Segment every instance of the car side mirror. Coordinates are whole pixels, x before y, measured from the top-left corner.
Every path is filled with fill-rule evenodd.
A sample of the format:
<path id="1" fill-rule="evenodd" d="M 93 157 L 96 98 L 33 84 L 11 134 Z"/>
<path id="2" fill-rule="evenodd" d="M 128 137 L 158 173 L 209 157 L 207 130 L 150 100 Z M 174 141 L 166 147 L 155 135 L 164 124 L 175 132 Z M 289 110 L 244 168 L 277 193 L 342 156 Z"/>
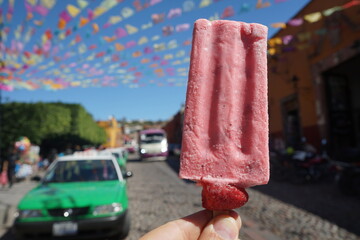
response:
<path id="1" fill-rule="evenodd" d="M 133 173 L 131 171 L 128 171 L 124 174 L 124 178 L 128 178 L 133 176 Z"/>

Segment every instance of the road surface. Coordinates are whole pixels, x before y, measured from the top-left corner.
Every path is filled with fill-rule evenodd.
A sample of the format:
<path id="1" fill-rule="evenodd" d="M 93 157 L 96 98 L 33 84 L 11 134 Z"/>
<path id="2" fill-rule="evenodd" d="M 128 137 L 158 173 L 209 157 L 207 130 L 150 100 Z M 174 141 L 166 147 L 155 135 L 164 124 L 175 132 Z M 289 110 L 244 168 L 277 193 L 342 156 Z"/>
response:
<path id="1" fill-rule="evenodd" d="M 202 209 L 201 204 L 201 188 L 192 183 L 184 181 L 178 178 L 177 174 L 177 170 L 179 166 L 178 158 L 174 157 L 170 157 L 167 161 L 145 162 L 140 161 L 133 155 L 129 160 L 127 169 L 132 171 L 134 175 L 128 179 L 130 208 L 132 219 L 132 223 L 130 233 L 127 240 L 136 240 L 147 232 L 171 220 L 185 216 Z M 273 197 L 263 193 L 255 188 L 248 190 L 250 201 L 243 207 L 237 210 L 240 214 L 243 221 L 243 225 L 240 234 L 242 240 L 278 240 L 282 239 L 301 240 L 330 239 L 334 240 L 347 239 L 351 240 L 360 239 L 359 237 L 334 224 L 307 211 L 305 211 L 291 204 L 280 201 Z M 31 182 L 23 182 L 15 185 L 12 189 L 0 191 L 0 202 L 15 205 L 22 195 L 35 184 Z M 13 236 L 11 233 L 11 221 L 7 220 L 7 228 L 0 229 L 0 234 L 2 240 L 12 240 Z M 9 208 L 14 211 L 14 206 Z"/>

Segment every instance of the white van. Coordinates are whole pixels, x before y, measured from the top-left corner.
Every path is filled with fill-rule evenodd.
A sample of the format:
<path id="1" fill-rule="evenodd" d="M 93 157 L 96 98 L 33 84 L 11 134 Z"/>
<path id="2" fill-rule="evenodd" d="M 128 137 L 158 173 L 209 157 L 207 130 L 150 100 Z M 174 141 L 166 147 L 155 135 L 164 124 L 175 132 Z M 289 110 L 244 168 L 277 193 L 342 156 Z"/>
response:
<path id="1" fill-rule="evenodd" d="M 163 129 L 146 129 L 148 130 L 144 130 L 140 131 L 139 136 L 139 152 L 141 160 L 151 159 L 152 160 L 166 160 L 168 155 L 168 144 L 167 140 L 166 133 Z"/>

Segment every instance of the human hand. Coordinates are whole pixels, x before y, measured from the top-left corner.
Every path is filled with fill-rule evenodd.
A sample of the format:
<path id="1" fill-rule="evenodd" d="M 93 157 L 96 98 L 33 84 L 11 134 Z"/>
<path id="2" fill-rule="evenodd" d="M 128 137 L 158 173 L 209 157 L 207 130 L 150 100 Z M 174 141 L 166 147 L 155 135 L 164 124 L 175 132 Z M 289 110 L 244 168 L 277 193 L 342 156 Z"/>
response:
<path id="1" fill-rule="evenodd" d="M 183 218 L 169 222 L 155 229 L 143 236 L 140 240 L 161 240 L 165 239 L 170 240 L 237 240 L 241 226 L 241 220 L 239 215 L 234 211 L 225 212 L 213 217 L 213 212 L 208 210 L 204 210 Z"/>

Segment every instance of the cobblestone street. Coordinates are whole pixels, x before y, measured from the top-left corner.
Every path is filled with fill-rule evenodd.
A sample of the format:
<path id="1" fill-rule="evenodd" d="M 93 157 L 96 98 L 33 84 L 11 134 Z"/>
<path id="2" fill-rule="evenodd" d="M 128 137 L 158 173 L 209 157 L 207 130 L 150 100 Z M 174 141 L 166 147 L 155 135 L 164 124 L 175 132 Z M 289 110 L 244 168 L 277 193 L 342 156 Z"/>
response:
<path id="1" fill-rule="evenodd" d="M 170 220 L 190 214 L 201 209 L 201 205 L 200 189 L 191 185 L 186 184 L 177 178 L 177 177 L 167 166 L 165 162 L 130 162 L 128 169 L 133 171 L 134 176 L 129 181 L 129 197 L 132 220 L 132 224 L 129 239 L 137 239 L 144 234 L 154 228 Z"/>
<path id="2" fill-rule="evenodd" d="M 279 184 L 270 182 L 270 185 L 248 189 L 250 200 L 245 206 L 237 210 L 242 217 L 243 225 L 240 234 L 242 240 L 324 240 L 356 240 L 360 237 L 320 217 L 309 212 L 312 209 L 304 210 L 310 203 L 311 197 L 317 189 L 312 186 L 297 186 L 293 189 L 284 183 Z M 178 158 L 172 157 L 165 162 L 141 162 L 135 158 L 129 159 L 128 168 L 134 175 L 128 181 L 128 186 L 132 223 L 130 233 L 126 240 L 136 240 L 149 231 L 171 220 L 183 217 L 202 209 L 201 204 L 201 188 L 192 183 L 186 182 L 178 178 L 177 171 L 179 163 Z M 9 209 L 13 212 L 18 201 L 26 191 L 35 186 L 35 182 L 23 182 L 16 184 L 11 190 L 4 190 L 0 192 L 0 202 L 7 205 L 14 204 Z M 8 220 L 7 228 L 0 229 L 1 240 L 14 240 L 10 228 L 12 223 Z M 339 205 L 340 209 L 351 208 L 356 201 L 344 201 L 348 206 Z M 350 219 L 355 220 L 359 211 L 355 208 L 353 214 L 348 213 Z M 313 202 L 313 209 L 321 203 L 317 196 Z M 329 196 L 325 195 L 325 200 L 330 200 Z M 298 198 L 299 194 L 303 194 L 303 198 Z M 340 199 L 338 195 L 335 200 Z M 333 214 L 338 211 L 334 209 Z M 303 207 L 298 204 L 303 203 Z"/>
<path id="3" fill-rule="evenodd" d="M 178 178 L 176 171 L 172 171 L 172 169 L 169 165 L 176 165 L 177 158 L 171 158 L 167 162 L 141 162 L 136 160 L 128 162 L 128 169 L 133 171 L 134 176 L 129 181 L 129 190 L 130 204 L 132 219 L 132 224 L 130 234 L 127 240 L 134 240 L 138 239 L 147 232 L 171 220 L 186 216 L 202 209 L 201 202 L 201 188 L 192 183 L 188 183 Z M 242 240 L 277 240 L 281 239 L 265 229 L 261 229 L 260 225 L 245 216 L 242 216 L 243 223 L 243 227 L 240 235 Z"/>
<path id="4" fill-rule="evenodd" d="M 134 220 L 129 239 L 137 239 L 142 235 L 152 229 L 170 220 L 184 216 L 201 209 L 201 188 L 198 187 L 191 183 L 186 183 L 177 177 L 178 160 L 175 158 L 170 158 L 167 163 L 163 162 L 142 162 L 134 161 L 129 163 L 129 170 L 134 171 L 134 177 L 129 180 L 129 189 L 132 214 Z M 280 201 L 275 198 L 254 189 L 248 189 L 250 200 L 246 205 L 238 210 L 242 217 L 244 222 L 244 226 L 241 232 L 241 239 L 292 239 L 296 240 L 335 239 L 360 239 L 359 237 L 332 223 L 309 212 L 287 203 Z M 171 169 L 176 171 L 169 171 Z"/>
<path id="5" fill-rule="evenodd" d="M 273 197 L 301 209 L 312 213 L 358 235 L 360 235 L 360 225 L 359 221 L 360 205 L 360 196 L 347 196 L 341 193 L 333 179 L 325 179 L 325 180 L 318 182 L 299 185 L 294 185 L 288 182 L 282 182 L 270 181 L 270 183 L 265 186 L 258 186 L 253 188 L 260 192 Z"/>

